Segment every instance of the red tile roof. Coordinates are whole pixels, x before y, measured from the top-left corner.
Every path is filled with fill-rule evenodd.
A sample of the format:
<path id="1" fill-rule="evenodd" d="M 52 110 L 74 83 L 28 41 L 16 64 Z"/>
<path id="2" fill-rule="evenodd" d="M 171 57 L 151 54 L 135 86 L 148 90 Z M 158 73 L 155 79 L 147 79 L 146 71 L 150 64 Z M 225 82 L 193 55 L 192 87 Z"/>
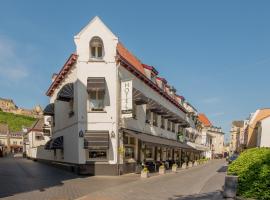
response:
<path id="1" fill-rule="evenodd" d="M 208 118 L 207 118 L 205 114 L 201 113 L 198 115 L 199 122 L 200 121 L 204 126 L 208 127 L 213 125 L 212 124 Z"/>
<path id="2" fill-rule="evenodd" d="M 140 72 L 144 75 L 145 75 L 144 67 L 143 66 L 141 62 L 131 53 L 120 43 L 118 43 L 117 46 L 117 51 L 119 55 L 123 58 L 130 64 L 134 67 Z"/>

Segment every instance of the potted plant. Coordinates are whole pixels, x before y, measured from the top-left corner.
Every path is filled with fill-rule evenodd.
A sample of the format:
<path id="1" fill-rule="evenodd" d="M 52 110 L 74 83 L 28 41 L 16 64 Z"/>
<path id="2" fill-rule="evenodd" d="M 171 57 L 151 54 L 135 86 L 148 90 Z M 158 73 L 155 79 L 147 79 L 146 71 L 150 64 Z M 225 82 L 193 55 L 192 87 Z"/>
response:
<path id="1" fill-rule="evenodd" d="M 173 164 L 172 167 L 172 172 L 177 172 L 178 165 L 177 164 Z"/>
<path id="2" fill-rule="evenodd" d="M 162 164 L 159 168 L 159 174 L 165 174 L 166 172 L 166 170 L 164 164 Z"/>
<path id="3" fill-rule="evenodd" d="M 148 178 L 149 176 L 149 169 L 148 171 L 147 167 L 144 167 L 142 171 L 141 172 L 141 178 Z"/>

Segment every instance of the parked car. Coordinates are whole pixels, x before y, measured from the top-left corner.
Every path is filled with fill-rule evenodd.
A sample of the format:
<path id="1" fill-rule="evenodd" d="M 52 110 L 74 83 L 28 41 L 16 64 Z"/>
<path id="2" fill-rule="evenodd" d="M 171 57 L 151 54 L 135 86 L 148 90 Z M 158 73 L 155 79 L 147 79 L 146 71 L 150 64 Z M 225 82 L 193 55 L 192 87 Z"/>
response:
<path id="1" fill-rule="evenodd" d="M 227 160 L 229 164 L 230 164 L 239 157 L 237 156 L 239 155 L 235 154 L 231 156 L 227 159 Z"/>

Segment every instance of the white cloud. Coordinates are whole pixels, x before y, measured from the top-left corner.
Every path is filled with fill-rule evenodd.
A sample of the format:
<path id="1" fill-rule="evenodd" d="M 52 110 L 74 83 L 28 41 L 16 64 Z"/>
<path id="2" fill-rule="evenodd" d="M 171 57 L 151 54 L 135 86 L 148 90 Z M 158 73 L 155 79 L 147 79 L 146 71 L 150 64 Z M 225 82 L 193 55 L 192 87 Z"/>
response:
<path id="1" fill-rule="evenodd" d="M 207 98 L 203 100 L 203 103 L 210 104 L 219 102 L 221 100 L 217 97 L 209 97 L 211 98 Z"/>
<path id="2" fill-rule="evenodd" d="M 26 78 L 29 74 L 27 69 L 23 60 L 18 52 L 18 47 L 15 42 L 5 37 L 1 36 L 0 37 L 0 77 L 7 79 L 10 81 L 15 81 L 19 79 Z"/>

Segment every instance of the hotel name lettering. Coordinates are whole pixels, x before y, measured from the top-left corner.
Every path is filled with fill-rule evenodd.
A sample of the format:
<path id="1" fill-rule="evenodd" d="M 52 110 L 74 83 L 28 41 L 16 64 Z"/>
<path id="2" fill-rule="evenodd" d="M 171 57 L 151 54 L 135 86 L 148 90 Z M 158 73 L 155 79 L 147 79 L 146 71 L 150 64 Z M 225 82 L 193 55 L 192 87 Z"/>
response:
<path id="1" fill-rule="evenodd" d="M 133 89 L 132 84 L 132 80 L 128 80 L 130 81 L 122 81 L 121 86 L 121 109 L 122 117 L 127 118 L 131 118 L 132 116 L 133 105 L 132 92 Z"/>

